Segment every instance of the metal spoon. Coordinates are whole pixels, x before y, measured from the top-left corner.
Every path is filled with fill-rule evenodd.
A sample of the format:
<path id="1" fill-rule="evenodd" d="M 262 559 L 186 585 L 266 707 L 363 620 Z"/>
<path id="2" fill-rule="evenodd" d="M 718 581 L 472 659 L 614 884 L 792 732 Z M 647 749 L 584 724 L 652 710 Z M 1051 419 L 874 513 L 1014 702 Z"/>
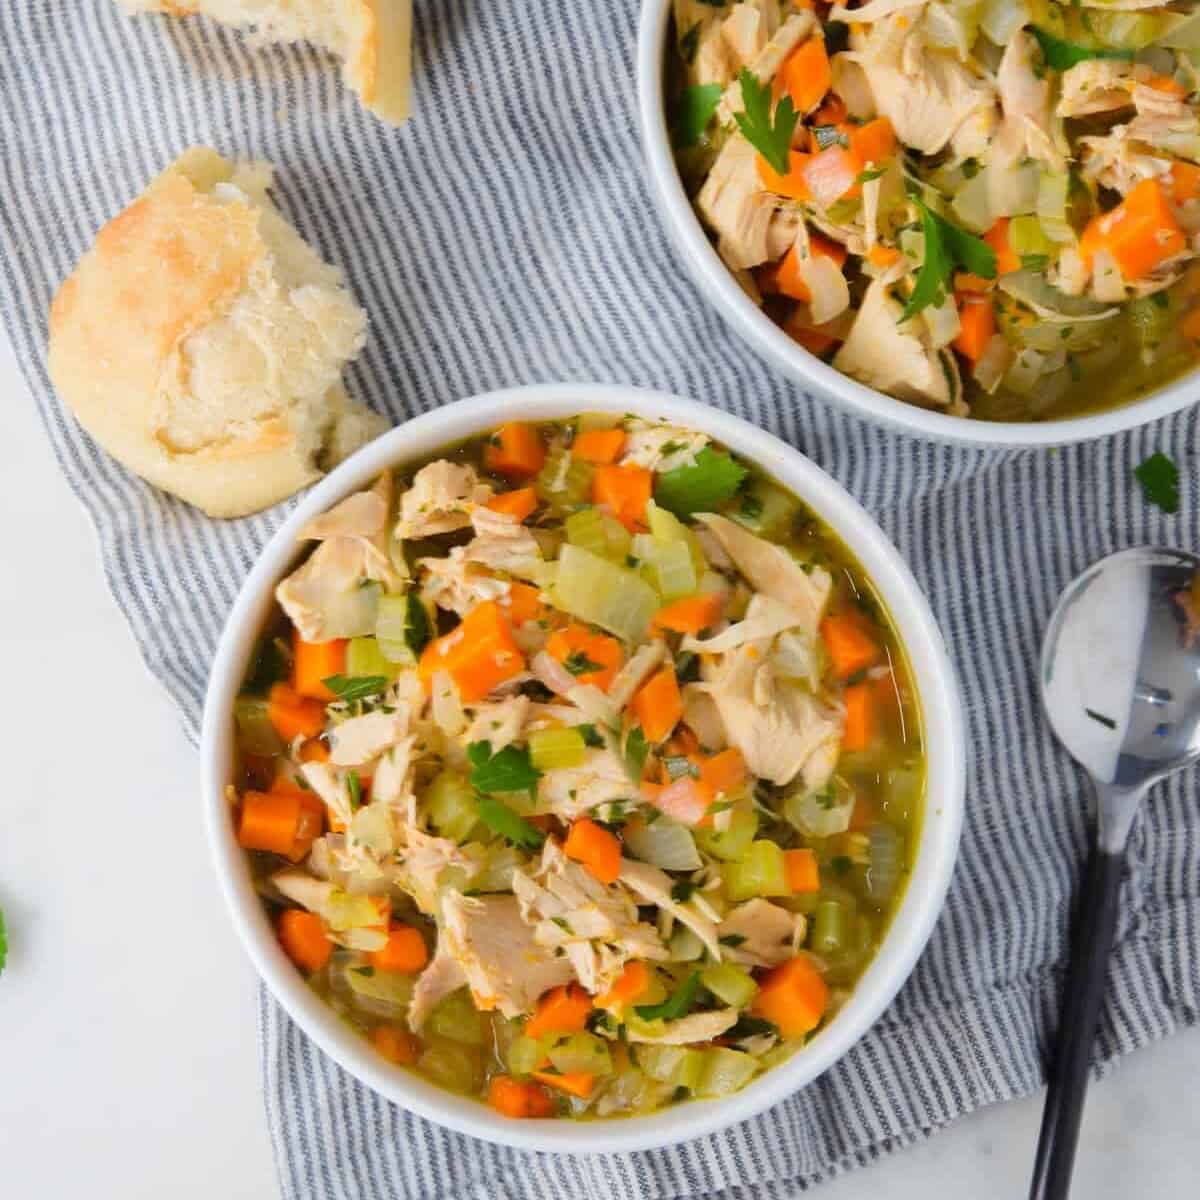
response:
<path id="1" fill-rule="evenodd" d="M 1069 970 L 1062 1000 L 1058 1038 L 1041 1128 L 1029 1200 L 1063 1200 L 1068 1194 L 1090 1064 L 1116 922 L 1121 874 L 1127 840 L 1143 795 L 1157 780 L 1200 759 L 1200 558 L 1180 551 L 1143 548 L 1116 553 L 1095 564 L 1065 589 L 1045 634 L 1041 666 L 1042 698 L 1056 736 L 1092 777 L 1097 797 L 1098 826 L 1077 908 Z"/>

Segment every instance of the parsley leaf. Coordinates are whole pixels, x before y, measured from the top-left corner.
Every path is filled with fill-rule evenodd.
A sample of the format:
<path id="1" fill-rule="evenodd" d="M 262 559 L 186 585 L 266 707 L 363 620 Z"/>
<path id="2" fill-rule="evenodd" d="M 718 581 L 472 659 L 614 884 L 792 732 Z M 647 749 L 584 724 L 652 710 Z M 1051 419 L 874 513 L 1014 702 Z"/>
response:
<path id="1" fill-rule="evenodd" d="M 576 726 L 584 740 L 586 746 L 594 748 L 602 748 L 605 744 L 604 739 L 597 730 L 594 724 L 586 723 Z"/>
<path id="2" fill-rule="evenodd" d="M 368 698 L 385 690 L 390 682 L 386 676 L 354 676 L 350 677 L 337 674 L 321 680 L 341 701 L 351 702 Z"/>
<path id="3" fill-rule="evenodd" d="M 1131 61 L 1135 55 L 1132 50 L 1093 48 L 1062 40 L 1033 25 L 1031 31 L 1038 42 L 1047 67 L 1057 71 L 1065 71 L 1082 62 L 1093 59 L 1110 59 Z"/>
<path id="4" fill-rule="evenodd" d="M 654 1020 L 658 1019 L 671 1020 L 684 1016 L 689 1011 L 700 985 L 700 971 L 693 971 L 685 982 L 665 1001 L 657 1005 L 635 1006 L 636 1015 L 645 1020 Z"/>
<path id="5" fill-rule="evenodd" d="M 576 651 L 569 654 L 563 663 L 564 669 L 570 674 L 577 677 L 582 675 L 604 670 L 604 665 L 589 659 L 584 651 Z"/>
<path id="6" fill-rule="evenodd" d="M 1180 476 L 1178 468 L 1172 460 L 1161 452 L 1157 452 L 1134 469 L 1134 474 L 1141 486 L 1146 500 L 1156 505 L 1168 514 L 1178 513 L 1179 504 L 1179 482 Z"/>
<path id="7" fill-rule="evenodd" d="M 685 88 L 679 97 L 673 116 L 672 131 L 675 145 L 682 148 L 694 146 L 699 142 L 715 112 L 722 93 L 721 85 L 713 83 L 693 85 Z"/>
<path id="8" fill-rule="evenodd" d="M 773 121 L 771 113 L 771 89 L 769 84 L 760 82 L 754 74 L 745 67 L 738 75 L 745 110 L 734 114 L 734 118 L 741 132 L 777 173 L 786 176 L 790 167 L 790 149 L 792 136 L 798 117 L 790 96 L 783 97 L 776 107 Z"/>
<path id="9" fill-rule="evenodd" d="M 414 592 L 409 592 L 407 598 L 404 640 L 414 657 L 419 657 L 431 638 L 432 633 L 426 608 Z"/>
<path id="10" fill-rule="evenodd" d="M 855 183 L 860 185 L 871 182 L 882 177 L 886 173 L 884 168 L 874 167 L 863 170 L 856 178 Z"/>
<path id="11" fill-rule="evenodd" d="M 743 1014 L 725 1036 L 732 1040 L 738 1040 L 754 1036 L 769 1035 L 779 1036 L 779 1029 L 775 1024 L 767 1020 Z"/>
<path id="12" fill-rule="evenodd" d="M 546 838 L 544 834 L 503 802 L 491 795 L 481 795 L 478 800 L 478 810 L 480 819 L 489 829 L 505 838 L 520 849 L 533 850 L 540 848 Z"/>
<path id="13" fill-rule="evenodd" d="M 627 769 L 634 780 L 640 782 L 649 750 L 649 745 L 640 726 L 633 726 L 626 735 L 624 749 L 624 756 Z"/>
<path id="14" fill-rule="evenodd" d="M 706 446 L 695 457 L 694 464 L 682 466 L 658 476 L 654 492 L 655 503 L 681 517 L 686 517 L 697 512 L 713 511 L 736 493 L 749 472 L 727 453 Z"/>
<path id="15" fill-rule="evenodd" d="M 489 741 L 472 742 L 467 749 L 468 758 L 471 764 L 470 783 L 480 793 L 532 791 L 541 777 L 541 772 L 532 766 L 528 750 L 509 745 L 493 755 Z"/>
<path id="16" fill-rule="evenodd" d="M 927 307 L 940 305 L 945 301 L 947 285 L 956 266 L 985 279 L 995 279 L 997 274 L 996 253 L 987 243 L 952 224 L 931 211 L 918 196 L 914 201 L 920 211 L 924 243 L 924 260 L 917 277 L 916 284 L 901 317 L 901 321 L 907 321 Z"/>

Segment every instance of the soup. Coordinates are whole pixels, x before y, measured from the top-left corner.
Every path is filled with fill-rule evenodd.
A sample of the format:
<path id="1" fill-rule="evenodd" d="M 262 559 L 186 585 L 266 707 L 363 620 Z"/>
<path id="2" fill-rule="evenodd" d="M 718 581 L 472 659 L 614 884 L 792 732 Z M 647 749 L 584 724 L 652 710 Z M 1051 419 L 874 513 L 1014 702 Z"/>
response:
<path id="1" fill-rule="evenodd" d="M 925 777 L 919 713 L 904 655 L 881 604 L 849 551 L 798 499 L 700 433 L 632 418 L 586 414 L 568 422 L 510 423 L 424 463 L 397 468 L 308 524 L 311 551 L 285 580 L 235 708 L 238 754 L 231 813 L 282 946 L 312 987 L 390 1061 L 513 1116 L 608 1117 L 649 1111 L 687 1098 L 727 1096 L 819 1035 L 870 962 L 901 899 L 920 822 Z"/>
<path id="2" fill-rule="evenodd" d="M 1192 3 L 1074 5 L 1045 0 L 871 0 L 851 8 L 791 0 L 738 3 L 674 0 L 666 99 L 677 163 L 702 224 L 745 292 L 792 338 L 848 376 L 902 400 L 952 414 L 1007 422 L 1063 418 L 1127 403 L 1194 368 L 1200 341 L 1200 17 Z"/>

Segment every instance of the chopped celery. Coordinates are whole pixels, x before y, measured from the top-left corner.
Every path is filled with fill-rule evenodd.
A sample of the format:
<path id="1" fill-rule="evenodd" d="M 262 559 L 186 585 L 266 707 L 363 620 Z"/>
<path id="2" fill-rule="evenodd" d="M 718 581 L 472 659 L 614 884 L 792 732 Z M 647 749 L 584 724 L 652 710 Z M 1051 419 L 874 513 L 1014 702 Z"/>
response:
<path id="1" fill-rule="evenodd" d="M 478 1091 L 483 1082 L 483 1064 L 479 1049 L 454 1041 L 439 1037 L 428 1045 L 418 1061 L 418 1069 L 441 1086 L 454 1091 L 472 1094 Z"/>
<path id="2" fill-rule="evenodd" d="M 750 847 L 758 828 L 759 819 L 756 810 L 748 807 L 744 808 L 738 807 L 731 812 L 729 828 L 719 832 L 712 829 L 695 829 L 694 835 L 701 849 L 712 856 L 731 862 L 741 859 Z"/>
<path id="3" fill-rule="evenodd" d="M 1075 239 L 1075 233 L 1068 216 L 1068 201 L 1070 177 L 1067 173 L 1042 172 L 1040 176 L 1037 203 L 1037 216 L 1043 231 L 1050 240 L 1057 243 L 1072 243 Z"/>
<path id="4" fill-rule="evenodd" d="M 596 1035 L 584 1032 L 578 1032 L 559 1039 L 547 1049 L 547 1055 L 555 1068 L 562 1073 L 586 1072 L 596 1075 L 612 1074 L 613 1067 L 612 1060 L 607 1043 Z"/>
<path id="5" fill-rule="evenodd" d="M 560 446 L 548 453 L 544 464 L 535 481 L 536 491 L 541 500 L 559 511 L 565 511 L 587 502 L 590 497 L 593 472 L 591 465 L 581 460 L 573 458 L 568 450 Z"/>
<path id="6" fill-rule="evenodd" d="M 264 698 L 249 696 L 240 696 L 235 700 L 234 709 L 238 746 L 246 754 L 267 757 L 281 754 L 285 745 L 270 721 L 268 711 L 268 701 Z"/>
<path id="7" fill-rule="evenodd" d="M 761 480 L 755 480 L 752 486 L 733 499 L 727 511 L 727 515 L 757 535 L 769 539 L 778 539 L 787 535 L 799 509 L 799 502 L 785 491 Z"/>
<path id="8" fill-rule="evenodd" d="M 636 1052 L 637 1065 L 651 1078 L 693 1091 L 699 1082 L 704 1071 L 705 1057 L 702 1051 L 683 1046 L 657 1045 L 639 1045 Z"/>
<path id="9" fill-rule="evenodd" d="M 528 748 L 532 765 L 536 770 L 543 771 L 580 766 L 586 756 L 586 746 L 582 733 L 576 727 L 537 730 L 528 734 Z"/>
<path id="10" fill-rule="evenodd" d="M 747 1053 L 721 1047 L 716 1047 L 703 1051 L 705 1062 L 695 1090 L 701 1096 L 722 1096 L 731 1094 L 743 1088 L 757 1072 L 760 1064 L 755 1057 Z"/>
<path id="11" fill-rule="evenodd" d="M 565 519 L 564 526 L 568 542 L 614 562 L 623 562 L 629 552 L 632 539 L 628 530 L 616 518 L 592 506 L 572 513 Z"/>
<path id="12" fill-rule="evenodd" d="M 1037 216 L 1029 215 L 1019 215 L 1011 218 L 1009 229 L 1009 239 L 1012 250 L 1020 257 L 1049 255 L 1054 249 L 1053 243 L 1048 239 Z"/>
<path id="13" fill-rule="evenodd" d="M 745 1007 L 758 990 L 757 984 L 746 969 L 733 963 L 718 963 L 704 967 L 701 972 L 701 982 L 715 996 L 726 1004 L 739 1008 Z"/>
<path id="14" fill-rule="evenodd" d="M 675 515 L 651 500 L 647 503 L 646 510 L 647 523 L 652 537 L 659 542 L 688 541 L 688 529 Z"/>
<path id="15" fill-rule="evenodd" d="M 669 601 L 693 594 L 697 589 L 697 577 L 694 560 L 687 541 L 660 542 L 650 538 L 650 545 L 643 548 L 643 554 L 633 551 L 641 560 L 643 572 L 664 600 Z"/>
<path id="16" fill-rule="evenodd" d="M 374 677 L 395 678 L 400 669 L 399 665 L 384 655 L 376 637 L 370 636 L 350 638 L 346 650 L 346 675 L 351 678 Z"/>
<path id="17" fill-rule="evenodd" d="M 463 987 L 450 994 L 433 1009 L 428 1020 L 428 1027 L 434 1034 L 470 1046 L 482 1046 L 485 1040 L 482 1017 L 475 1007 L 467 988 Z"/>
<path id="18" fill-rule="evenodd" d="M 790 894 L 782 848 L 773 841 L 757 840 L 752 843 L 740 861 L 724 863 L 723 872 L 726 895 L 731 901 L 738 902 L 760 896 L 786 896 Z"/>
<path id="19" fill-rule="evenodd" d="M 439 835 L 460 843 L 466 841 L 479 823 L 480 817 L 479 806 L 473 789 L 463 775 L 450 770 L 443 770 L 429 784 L 422 797 L 431 823 Z"/>
<path id="20" fill-rule="evenodd" d="M 845 948 L 847 938 L 848 914 L 846 908 L 838 900 L 822 900 L 817 906 L 814 916 L 811 946 L 815 953 L 826 956 L 835 956 Z"/>
<path id="21" fill-rule="evenodd" d="M 626 849 L 636 858 L 668 871 L 690 871 L 698 869 L 701 865 L 692 831 L 664 816 L 650 823 L 639 821 L 629 823 L 623 830 L 623 838 Z"/>
<path id="22" fill-rule="evenodd" d="M 680 922 L 675 927 L 669 942 L 669 948 L 672 961 L 681 962 L 698 961 L 705 953 L 705 948 L 703 943 L 695 932 Z"/>
<path id="23" fill-rule="evenodd" d="M 524 858 L 516 848 L 506 843 L 496 843 L 487 848 L 482 868 L 472 881 L 472 886 L 477 892 L 486 893 L 511 891 L 513 871 L 524 863 Z"/>
<path id="24" fill-rule="evenodd" d="M 380 652 L 392 664 L 413 665 L 418 655 L 430 639 L 431 631 L 428 613 L 416 594 L 411 592 L 399 595 L 386 595 L 381 597 L 377 611 L 375 632 Z"/>
<path id="25" fill-rule="evenodd" d="M 506 1059 L 509 1070 L 515 1075 L 527 1075 L 538 1068 L 546 1056 L 544 1047 L 539 1040 L 522 1035 L 513 1040 L 507 1050 Z"/>
<path id="26" fill-rule="evenodd" d="M 599 626 L 625 640 L 636 643 L 643 639 L 660 604 L 659 598 L 653 588 L 632 571 L 616 565 L 590 552 L 569 544 L 563 547 L 558 562 L 559 567 L 553 589 L 554 605 L 580 619 Z"/>
<path id="27" fill-rule="evenodd" d="M 344 972 L 345 982 L 364 1008 L 375 1015 L 397 1019 L 407 1011 L 415 985 L 416 975 L 390 971 L 382 972 L 361 964 L 347 967 Z"/>
<path id="28" fill-rule="evenodd" d="M 885 778 L 884 814 L 898 827 L 911 826 L 923 792 L 923 773 L 918 765 L 905 765 L 886 772 Z"/>
<path id="29" fill-rule="evenodd" d="M 871 827 L 868 834 L 869 846 L 869 867 L 866 880 L 868 894 L 876 901 L 887 902 L 892 898 L 903 874 L 905 848 L 903 836 L 891 824 L 881 821 Z"/>

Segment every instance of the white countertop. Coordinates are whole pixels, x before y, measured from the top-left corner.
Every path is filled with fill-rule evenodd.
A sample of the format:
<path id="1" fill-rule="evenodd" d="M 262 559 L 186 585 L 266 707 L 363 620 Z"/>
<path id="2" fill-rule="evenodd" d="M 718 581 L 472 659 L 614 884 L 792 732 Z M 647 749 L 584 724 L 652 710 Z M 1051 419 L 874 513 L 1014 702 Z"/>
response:
<path id="1" fill-rule="evenodd" d="M 7 422 L 0 448 L 0 499 L 7 565 L 0 594 L 0 658 L 6 665 L 1 711 L 8 755 L 0 811 L 0 900 L 9 924 L 9 963 L 0 984 L 0 1193 L 12 1200 L 213 1200 L 268 1200 L 277 1194 L 258 1083 L 253 974 L 227 922 L 208 863 L 197 796 L 195 758 L 164 695 L 142 668 L 122 619 L 105 590 L 90 530 L 59 473 L 5 338 L 0 332 L 0 386 Z M 1200 1071 L 1200 1029 L 1136 1054 L 1091 1092 L 1073 1192 L 1081 1200 L 1194 1200 L 1200 1165 L 1195 1093 Z M 817 1189 L 820 1200 L 924 1200 L 930 1193 L 979 1200 L 1024 1197 L 1041 1108 L 1038 1098 L 976 1113 L 917 1148 Z"/>

